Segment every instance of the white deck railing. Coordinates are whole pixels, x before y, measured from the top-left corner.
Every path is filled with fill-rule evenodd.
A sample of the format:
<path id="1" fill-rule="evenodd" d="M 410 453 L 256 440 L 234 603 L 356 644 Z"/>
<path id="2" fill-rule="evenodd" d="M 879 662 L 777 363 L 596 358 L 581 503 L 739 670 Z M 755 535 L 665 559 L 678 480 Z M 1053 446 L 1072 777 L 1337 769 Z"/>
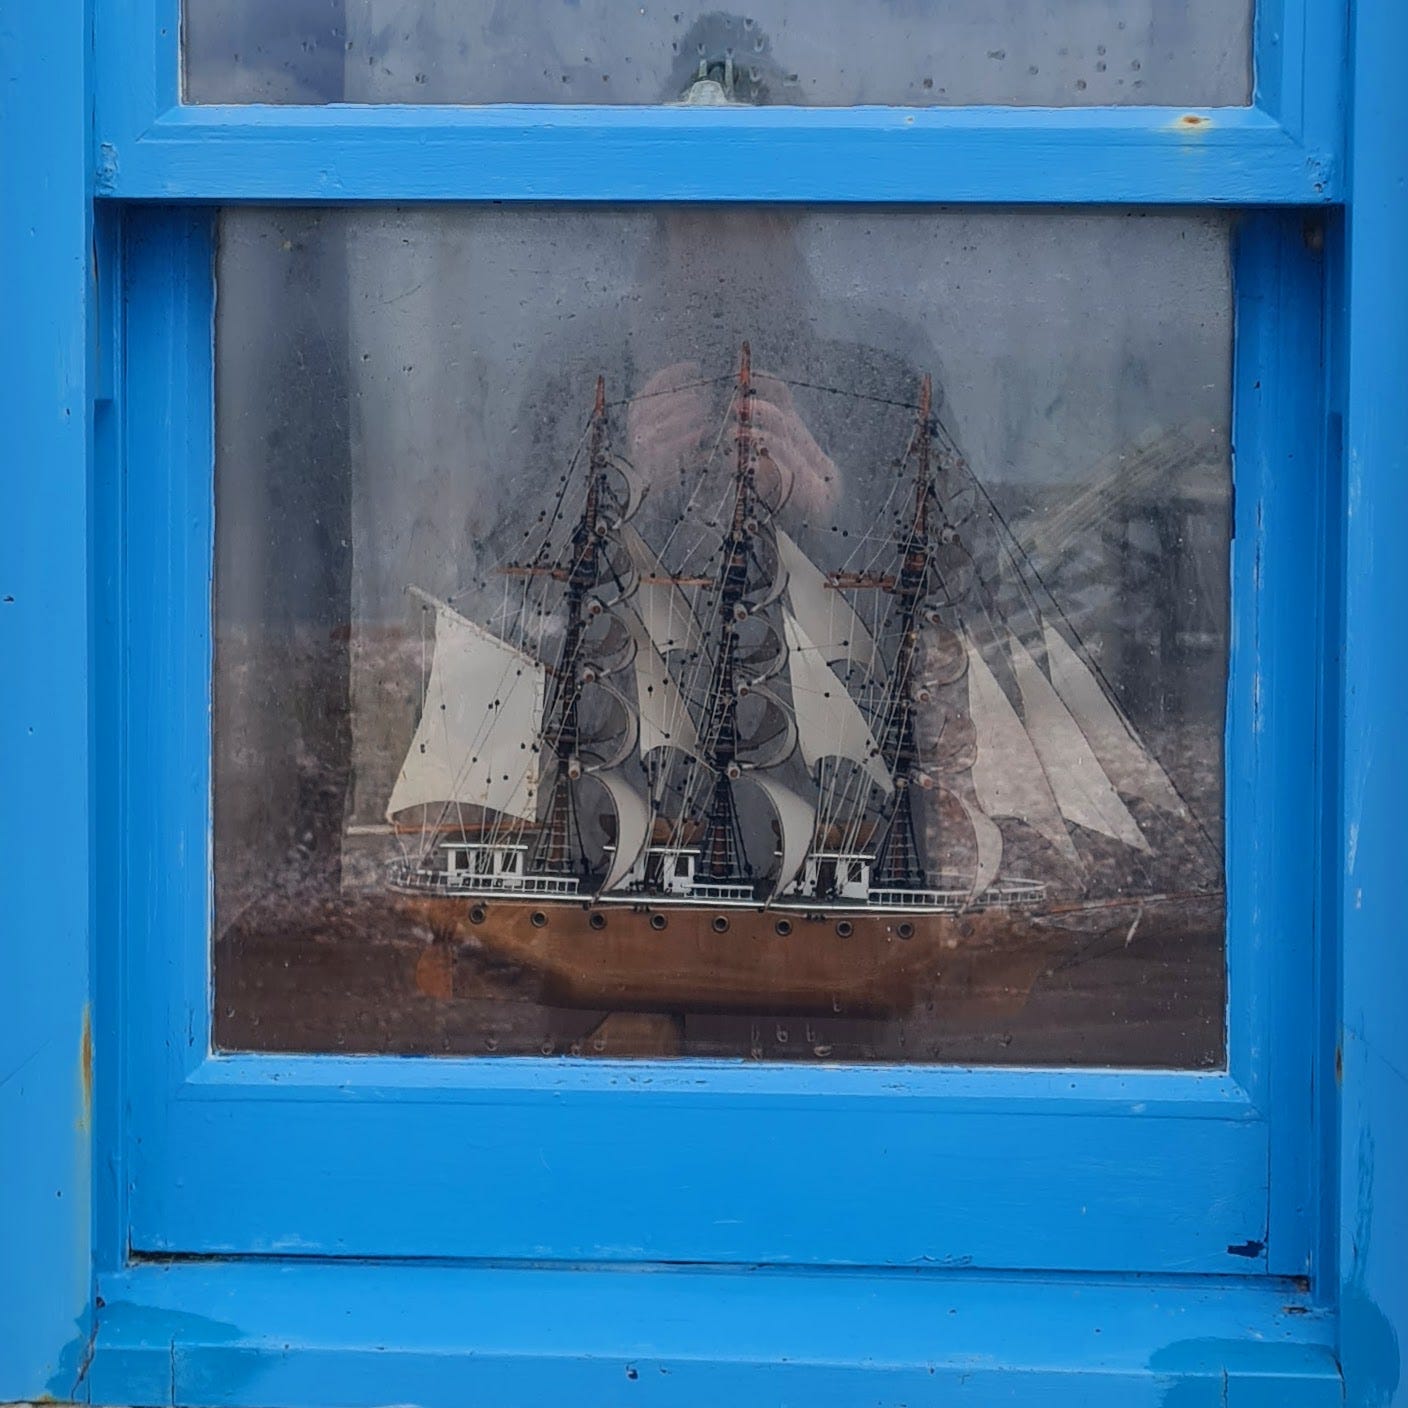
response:
<path id="1" fill-rule="evenodd" d="M 688 898 L 719 900 L 737 900 L 754 899 L 756 891 L 753 885 L 695 880 L 688 892 Z"/>
<path id="2" fill-rule="evenodd" d="M 488 896 L 545 895 L 573 896 L 580 892 L 579 877 L 531 874 L 526 876 L 514 875 L 492 876 L 424 869 L 407 865 L 393 869 L 393 883 L 402 888 L 435 893 Z"/>

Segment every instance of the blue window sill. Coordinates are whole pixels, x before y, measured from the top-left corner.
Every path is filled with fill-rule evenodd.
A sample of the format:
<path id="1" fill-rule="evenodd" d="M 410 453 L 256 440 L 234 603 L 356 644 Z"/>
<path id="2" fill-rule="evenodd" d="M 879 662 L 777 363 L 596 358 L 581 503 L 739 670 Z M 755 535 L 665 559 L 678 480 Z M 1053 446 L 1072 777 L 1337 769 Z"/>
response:
<path id="1" fill-rule="evenodd" d="M 715 1407 L 748 1403 L 1042 1405 L 1319 1408 L 1342 1404 L 1342 1383 L 1332 1347 L 1334 1322 L 1288 1283 L 1206 1280 L 1194 1285 L 1131 1279 L 976 1277 L 962 1273 L 811 1273 L 690 1269 L 607 1270 L 214 1261 L 137 1267 L 101 1282 L 95 1350 L 85 1386 L 94 1403 L 366 1408 L 391 1403 L 463 1408 L 466 1404 L 647 1403 Z"/>

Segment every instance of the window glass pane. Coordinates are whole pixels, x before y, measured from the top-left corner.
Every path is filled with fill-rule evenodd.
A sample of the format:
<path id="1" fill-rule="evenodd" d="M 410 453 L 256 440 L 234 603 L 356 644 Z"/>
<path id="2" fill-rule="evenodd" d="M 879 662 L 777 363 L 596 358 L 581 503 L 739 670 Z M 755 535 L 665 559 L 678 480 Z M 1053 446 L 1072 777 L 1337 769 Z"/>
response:
<path id="1" fill-rule="evenodd" d="M 759 0 L 734 10 L 680 0 L 411 0 L 285 0 L 276 6 L 249 0 L 185 0 L 185 91 L 190 102 L 314 102 L 646 104 L 731 102 L 806 106 L 1004 104 L 1043 106 L 1131 104 L 1240 105 L 1250 101 L 1251 0 L 931 0 Z"/>
<path id="2" fill-rule="evenodd" d="M 1229 610 L 1230 226 L 1222 215 L 1044 211 L 798 212 L 755 209 L 231 211 L 223 219 L 218 267 L 215 672 L 216 1038 L 223 1047 L 1207 1066 L 1223 1057 L 1222 745 Z"/>

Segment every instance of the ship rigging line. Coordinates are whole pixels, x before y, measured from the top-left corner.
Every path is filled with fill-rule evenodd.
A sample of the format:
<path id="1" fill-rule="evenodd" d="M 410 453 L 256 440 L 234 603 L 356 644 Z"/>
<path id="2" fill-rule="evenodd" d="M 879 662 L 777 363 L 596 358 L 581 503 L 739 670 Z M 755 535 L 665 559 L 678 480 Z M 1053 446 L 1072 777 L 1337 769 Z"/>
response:
<path id="1" fill-rule="evenodd" d="M 847 851 L 855 848 L 869 808 L 871 785 L 863 768 L 842 769 L 841 759 L 833 759 L 830 776 L 818 817 L 818 834 L 825 835 L 845 817 L 840 846 Z M 893 551 L 900 525 L 895 531 L 863 533 L 845 563 L 843 570 L 851 567 L 869 543 L 873 548 L 862 570 L 872 571 L 883 554 Z M 906 480 L 905 474 L 918 437 L 918 425 L 913 425 L 891 480 L 890 490 L 874 521 L 880 523 L 891 513 L 895 499 Z M 871 630 L 877 652 L 890 623 L 890 615 L 877 597 L 872 610 Z M 880 690 L 876 713 L 883 716 L 879 721 L 882 733 L 891 709 L 891 680 L 888 676 Z M 865 689 L 873 688 L 873 678 Z M 852 800 L 853 788 L 859 792 Z"/>
<path id="2" fill-rule="evenodd" d="M 609 409 L 632 405 L 640 401 L 657 397 L 676 394 L 680 391 L 717 385 L 736 380 L 733 373 L 692 381 L 650 392 L 641 392 L 632 396 L 605 402 L 605 407 Z M 783 378 L 773 378 L 780 381 Z"/>
<path id="3" fill-rule="evenodd" d="M 729 396 L 712 448 L 695 480 L 689 499 L 665 538 L 658 555 L 663 561 L 685 520 L 695 507 L 705 484 L 708 471 L 718 453 L 731 422 L 737 392 Z M 684 839 L 684 832 L 700 777 L 699 771 L 704 765 L 698 756 L 689 755 L 680 787 L 679 815 L 670 823 L 667 844 L 680 846 Z M 687 686 L 681 679 L 680 708 L 688 713 L 688 700 L 696 698 L 704 673 L 713 667 L 707 651 L 701 649 L 694 660 L 688 662 L 689 677 Z M 651 811 L 648 834 L 653 834 L 655 819 L 662 814 L 669 763 L 667 759 L 660 775 L 660 793 L 650 797 Z M 698 541 L 687 550 L 682 567 L 686 567 L 701 545 Z M 720 496 L 719 508 L 714 511 L 721 514 L 727 493 Z M 709 744 L 700 738 L 701 751 L 707 751 Z M 713 380 L 736 380 L 732 376 Z M 715 526 L 705 519 L 706 528 Z"/>
<path id="4" fill-rule="evenodd" d="M 1029 570 L 1062 622 L 1071 633 L 1085 659 L 1123 719 L 1124 711 L 1119 705 L 1118 696 L 1095 656 L 1065 611 L 1061 603 L 1023 547 L 1012 528 L 986 488 L 958 449 L 955 439 L 941 419 L 936 416 L 936 423 L 946 445 L 979 493 L 1010 542 L 1009 556 L 1017 567 L 1022 588 L 1040 621 L 1040 605 L 1022 573 Z M 1224 854 L 1200 815 L 1165 769 L 1169 784 L 1187 810 L 1214 856 L 1221 862 Z M 990 590 L 974 560 L 975 575 L 986 592 Z"/>
<path id="5" fill-rule="evenodd" d="M 834 793 L 842 771 L 838 761 L 833 773 L 832 789 L 827 798 L 826 828 L 844 814 L 848 817 L 841 844 L 848 851 L 855 848 L 869 808 L 870 790 L 864 769 L 852 769 L 841 786 L 839 798 Z M 879 739 L 886 735 L 909 687 L 909 676 L 889 674 L 879 692 L 874 735 Z M 890 491 L 878 520 L 888 513 L 896 495 L 906 480 L 906 472 L 917 445 L 921 427 L 916 423 L 911 427 L 904 451 L 897 461 Z M 906 535 L 902 516 L 891 533 L 877 536 L 877 545 L 868 565 L 872 567 L 886 548 L 892 550 Z M 893 619 L 891 612 L 880 613 L 877 603 L 875 637 L 877 644 L 890 629 Z M 932 496 L 944 522 L 948 521 L 931 482 L 927 491 Z M 868 532 L 847 561 L 853 561 L 869 537 Z M 859 794 L 852 803 L 851 788 L 859 787 Z M 886 405 L 906 405 L 897 401 L 885 401 Z M 882 815 L 888 811 L 888 801 L 882 809 Z M 886 398 L 865 397 L 879 402 Z M 910 409 L 921 409 L 916 402 Z"/>
<path id="6" fill-rule="evenodd" d="M 552 532 L 561 518 L 564 501 L 592 427 L 592 418 L 588 417 L 560 482 L 556 497 L 543 529 L 542 540 L 530 560 L 539 561 L 550 544 Z M 532 605 L 539 620 L 546 614 L 544 609 L 549 589 L 546 580 L 535 588 L 532 578 L 524 578 L 518 615 L 517 645 L 521 650 L 527 647 L 527 623 Z M 529 823 L 521 817 L 509 818 L 501 811 L 489 822 L 487 836 L 490 846 L 519 842 L 529 829 Z M 462 804 L 455 802 L 444 807 L 433 827 L 427 827 L 428 817 L 423 818 L 422 853 L 432 844 L 435 831 L 443 825 L 453 809 L 463 831 L 466 826 Z M 506 579 L 504 604 L 501 610 L 506 623 L 508 619 L 509 586 Z M 491 573 L 504 564 L 506 558 L 502 555 L 488 565 L 487 573 Z M 534 533 L 531 527 L 524 532 L 522 541 L 526 544 Z M 447 604 L 453 606 L 461 591 L 446 597 Z M 425 688 L 423 682 L 422 705 L 424 701 Z"/>
<path id="7" fill-rule="evenodd" d="M 808 381 L 790 379 L 771 373 L 759 373 L 788 386 L 814 390 L 855 399 L 911 410 L 919 410 L 919 403 L 881 396 L 852 389 L 832 386 Z"/>

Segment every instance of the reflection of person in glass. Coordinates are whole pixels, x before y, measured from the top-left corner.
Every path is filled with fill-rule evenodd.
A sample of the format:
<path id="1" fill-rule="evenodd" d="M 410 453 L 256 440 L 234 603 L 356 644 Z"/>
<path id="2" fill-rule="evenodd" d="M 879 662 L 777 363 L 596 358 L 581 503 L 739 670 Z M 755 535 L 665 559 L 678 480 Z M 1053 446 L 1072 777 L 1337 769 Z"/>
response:
<path id="1" fill-rule="evenodd" d="M 684 505 L 708 505 L 726 495 L 730 468 L 728 420 L 740 347 L 746 342 L 752 350 L 751 432 L 757 444 L 757 494 L 819 566 L 879 577 L 893 571 L 911 500 L 914 466 L 897 463 L 912 437 L 921 376 L 936 360 L 920 334 L 898 318 L 868 309 L 845 291 L 818 285 L 801 242 L 833 239 L 823 227 L 773 207 L 674 207 L 659 217 L 623 308 L 577 322 L 573 347 L 548 347 L 543 386 L 530 392 L 534 421 L 545 430 L 577 410 L 573 393 L 599 368 L 628 403 L 616 426 L 619 446 L 651 488 L 642 517 L 658 538 L 689 538 Z M 953 636 L 936 661 L 927 633 L 914 660 L 911 686 L 915 743 L 928 793 L 915 801 L 918 851 L 902 868 L 903 879 L 913 884 L 952 868 L 978 872 L 977 842 L 967 816 L 980 815 L 967 775 L 974 752 L 965 685 L 953 673 Z M 715 13 L 700 20 L 685 43 L 673 82 L 678 102 L 713 106 L 766 99 L 786 83 L 764 36 L 737 16 Z M 873 591 L 860 609 L 885 650 L 894 648 L 891 598 Z M 735 59 L 732 43 L 749 37 L 747 64 Z"/>
<path id="2" fill-rule="evenodd" d="M 598 375 L 605 376 L 614 449 L 630 459 L 650 490 L 636 523 L 670 570 L 710 579 L 718 516 L 731 482 L 729 422 L 741 345 L 752 346 L 751 423 L 759 497 L 822 572 L 850 574 L 859 609 L 891 662 L 901 641 L 892 588 L 915 477 L 902 455 L 913 442 L 921 376 L 933 373 L 935 442 L 941 434 L 942 384 L 929 338 L 898 314 L 912 269 L 931 299 L 948 259 L 942 226 L 858 210 L 845 216 L 728 203 L 725 188 L 717 205 L 485 218 L 482 225 L 419 249 L 391 301 L 401 319 L 414 298 L 443 330 L 423 375 L 467 390 L 458 415 L 409 418 L 435 401 L 405 398 L 408 423 L 400 437 L 373 427 L 393 455 L 429 439 L 432 454 L 411 456 L 395 476 L 369 477 L 363 520 L 379 547 L 363 559 L 362 577 L 399 620 L 404 583 L 440 571 L 458 606 L 492 629 L 536 637 L 532 649 L 553 660 L 564 615 L 505 591 L 500 568 L 537 550 L 556 478 L 581 450 L 583 423 Z M 1095 803 L 1075 795 L 1098 768 L 1037 759 L 1031 741 L 1002 749 L 1005 788 L 981 767 L 970 694 L 990 676 L 993 718 L 1011 734 L 1031 690 L 1042 688 L 1044 655 L 1060 647 L 1002 552 L 1004 527 L 947 438 L 934 485 L 950 547 L 972 552 L 958 588 L 966 600 L 924 603 L 940 613 L 920 643 L 905 690 L 927 794 L 917 802 L 921 859 L 909 874 L 987 875 L 974 816 L 1001 819 L 1004 874 L 1072 886 L 1086 884 L 1066 820 L 1094 819 L 1095 848 L 1111 840 L 1115 865 L 1142 867 L 1138 827 L 1106 781 Z M 771 100 L 792 81 L 772 59 L 768 37 L 739 17 L 717 12 L 699 21 L 680 47 L 665 101 L 710 107 Z M 395 751 L 368 727 L 358 789 L 366 817 L 377 815 L 394 781 Z M 1012 772 L 1054 773 L 1069 797 L 1029 788 L 1018 798 Z M 459 340 L 460 312 L 451 282 L 464 288 L 475 332 Z M 883 270 L 866 266 L 872 231 L 892 253 Z M 482 377 L 468 382 L 455 353 L 483 358 Z M 966 669 L 965 641 L 985 655 L 987 676 Z M 369 718 L 381 717 L 376 680 L 363 678 Z M 402 547 L 386 527 L 415 517 Z M 487 470 L 466 495 L 465 463 Z M 974 791 L 986 776 L 986 797 L 1005 791 L 999 811 Z M 494 269 L 516 276 L 496 296 Z M 1080 753 L 1059 707 L 1050 713 Z M 1099 881 L 1105 893 L 1124 882 L 1111 872 Z M 1060 752 L 1048 730 L 1035 744 Z M 387 316 L 370 307 L 371 329 Z"/>

